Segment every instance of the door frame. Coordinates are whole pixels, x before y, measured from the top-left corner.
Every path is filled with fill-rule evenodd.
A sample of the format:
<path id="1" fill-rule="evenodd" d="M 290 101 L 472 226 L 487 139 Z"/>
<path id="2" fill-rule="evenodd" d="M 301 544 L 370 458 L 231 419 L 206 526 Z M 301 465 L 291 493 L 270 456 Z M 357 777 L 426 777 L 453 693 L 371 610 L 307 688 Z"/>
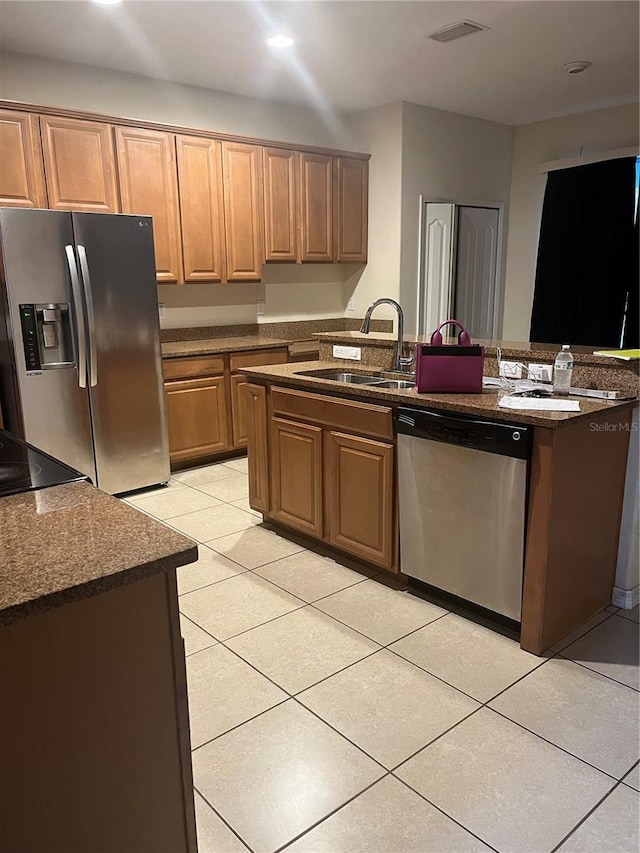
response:
<path id="1" fill-rule="evenodd" d="M 494 339 L 501 339 L 504 315 L 504 303 L 505 297 L 504 276 L 506 260 L 506 242 L 504 238 L 506 202 L 475 200 L 455 198 L 431 197 L 420 193 L 418 214 L 419 228 L 418 253 L 418 267 L 415 310 L 417 319 L 416 326 L 416 334 L 428 334 L 427 329 L 420 333 L 419 326 L 421 319 L 421 305 L 426 294 L 422 292 L 425 283 L 426 265 L 427 260 L 426 253 L 426 205 L 433 203 L 454 205 L 456 209 L 460 207 L 472 207 L 498 209 L 498 224 L 496 253 L 497 257 L 496 272 L 494 314 L 493 318 L 494 328 Z M 453 285 L 453 277 L 457 260 L 457 228 L 454 232 L 454 241 L 452 250 L 451 285 Z M 457 209 L 455 219 L 457 224 Z"/>

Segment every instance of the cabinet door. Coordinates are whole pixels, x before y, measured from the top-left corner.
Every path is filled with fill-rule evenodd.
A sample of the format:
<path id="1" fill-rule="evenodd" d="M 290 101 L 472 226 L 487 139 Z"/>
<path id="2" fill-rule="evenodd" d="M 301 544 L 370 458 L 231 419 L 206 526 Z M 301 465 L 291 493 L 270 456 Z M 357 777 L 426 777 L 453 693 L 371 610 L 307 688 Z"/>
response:
<path id="1" fill-rule="evenodd" d="M 246 388 L 247 436 L 248 458 L 249 498 L 250 506 L 254 509 L 263 512 L 268 512 L 270 507 L 268 438 L 267 391 L 266 386 L 260 386 L 249 383 Z"/>
<path id="2" fill-rule="evenodd" d="M 177 178 L 173 136 L 168 133 L 132 128 L 116 127 L 117 154 L 123 213 L 152 215 L 157 276 L 159 282 L 182 282 L 182 270 L 177 193 Z"/>
<path id="3" fill-rule="evenodd" d="M 263 224 L 261 150 L 259 146 L 230 142 L 223 142 L 223 173 L 227 271 L 227 281 L 260 281 L 263 256 Z"/>
<path id="4" fill-rule="evenodd" d="M 329 539 L 332 544 L 361 558 L 387 568 L 393 567 L 395 557 L 394 522 L 394 449 L 392 445 L 372 440 L 331 431 L 327 437 L 326 480 L 328 492 L 327 503 L 329 515 L 328 524 Z"/>
<path id="5" fill-rule="evenodd" d="M 0 110 L 0 206 L 35 208 L 43 208 L 47 206 L 38 120 L 37 116 L 17 111 Z"/>
<path id="6" fill-rule="evenodd" d="M 301 260 L 305 262 L 330 262 L 334 260 L 332 247 L 333 235 L 333 157 L 326 155 L 302 152 L 300 156 L 300 198 Z"/>
<path id="7" fill-rule="evenodd" d="M 113 129 L 109 124 L 49 116 L 41 116 L 41 123 L 46 181 L 50 208 L 58 210 L 75 210 L 87 212 L 119 212 L 119 206 L 113 136 Z"/>
<path id="8" fill-rule="evenodd" d="M 336 261 L 367 261 L 368 199 L 368 161 L 359 159 L 340 157 L 336 159 L 336 194 L 337 198 L 336 247 Z"/>
<path id="9" fill-rule="evenodd" d="M 243 447 L 247 445 L 247 419 L 248 415 L 247 408 L 247 377 L 241 374 L 236 374 L 230 376 L 231 401 L 233 444 L 234 448 Z"/>
<path id="10" fill-rule="evenodd" d="M 170 456 L 171 462 L 176 463 L 208 456 L 229 449 L 230 445 L 228 438 L 226 393 L 224 376 L 178 381 L 165 382 Z"/>
<path id="11" fill-rule="evenodd" d="M 215 140 L 197 137 L 177 136 L 176 141 L 184 272 L 185 282 L 210 281 L 223 282 L 225 275 L 225 249 L 222 174 L 222 156 L 221 143 Z"/>
<path id="12" fill-rule="evenodd" d="M 322 493 L 322 428 L 275 418 L 272 420 L 271 443 L 272 481 L 272 513 L 275 518 L 314 537 L 321 538 L 323 530 Z"/>
<path id="13" fill-rule="evenodd" d="M 263 148 L 264 197 L 265 211 L 265 261 L 294 262 L 298 259 L 298 228 L 296 151 L 273 148 Z"/>

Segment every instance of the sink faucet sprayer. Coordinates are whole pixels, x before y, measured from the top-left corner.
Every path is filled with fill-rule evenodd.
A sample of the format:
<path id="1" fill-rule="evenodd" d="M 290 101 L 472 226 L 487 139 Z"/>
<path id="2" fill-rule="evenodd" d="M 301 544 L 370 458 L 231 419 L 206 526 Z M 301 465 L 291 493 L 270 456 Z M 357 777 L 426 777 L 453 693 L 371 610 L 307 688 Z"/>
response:
<path id="1" fill-rule="evenodd" d="M 381 298 L 376 300 L 368 307 L 360 329 L 361 333 L 368 334 L 370 330 L 371 315 L 376 307 L 381 304 L 388 304 L 392 306 L 396 309 L 398 317 L 397 326 L 397 344 L 393 370 L 401 372 L 409 372 L 414 358 L 410 357 L 406 358 L 402 356 L 403 348 L 403 337 L 404 319 L 403 310 L 399 303 L 390 298 Z"/>

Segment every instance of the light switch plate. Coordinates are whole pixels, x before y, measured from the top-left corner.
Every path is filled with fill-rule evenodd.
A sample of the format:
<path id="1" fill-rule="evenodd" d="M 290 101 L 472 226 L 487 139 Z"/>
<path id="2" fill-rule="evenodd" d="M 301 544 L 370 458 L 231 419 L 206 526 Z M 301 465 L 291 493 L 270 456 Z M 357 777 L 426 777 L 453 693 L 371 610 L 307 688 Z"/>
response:
<path id="1" fill-rule="evenodd" d="M 333 358 L 340 358 L 361 361 L 361 347 L 356 347 L 333 345 Z"/>
<path id="2" fill-rule="evenodd" d="M 352 297 L 348 299 L 347 310 L 349 311 L 353 311 L 355 310 L 354 301 L 353 297 Z"/>
<path id="3" fill-rule="evenodd" d="M 500 375 L 501 377 L 518 379 L 522 377 L 522 365 L 517 362 L 503 361 L 500 362 Z"/>
<path id="4" fill-rule="evenodd" d="M 159 303 L 158 307 L 159 311 L 159 319 L 164 320 L 162 319 L 166 319 L 166 313 L 165 304 L 163 303 Z"/>
<path id="5" fill-rule="evenodd" d="M 265 302 L 262 300 L 257 300 L 256 305 L 256 315 L 259 316 L 263 316 L 265 313 Z"/>

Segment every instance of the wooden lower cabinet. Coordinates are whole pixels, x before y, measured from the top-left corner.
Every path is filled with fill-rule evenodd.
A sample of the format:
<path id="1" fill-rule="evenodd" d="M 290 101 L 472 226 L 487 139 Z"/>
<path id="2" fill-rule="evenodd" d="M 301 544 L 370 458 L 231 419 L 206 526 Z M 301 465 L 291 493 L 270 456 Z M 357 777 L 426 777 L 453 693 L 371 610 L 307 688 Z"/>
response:
<path id="1" fill-rule="evenodd" d="M 258 511 L 266 513 L 270 510 L 269 465 L 267 397 L 267 391 L 265 387 L 248 383 L 246 387 L 246 412 L 248 455 L 249 502 L 252 508 Z"/>
<path id="2" fill-rule="evenodd" d="M 271 423 L 271 466 L 272 514 L 274 518 L 309 535 L 321 538 L 323 534 L 322 481 L 322 429 L 315 426 L 274 418 Z"/>
<path id="3" fill-rule="evenodd" d="M 225 381 L 225 376 L 218 376 L 165 382 L 170 456 L 172 465 L 212 455 L 230 449 L 231 445 L 229 438 Z"/>
<path id="4" fill-rule="evenodd" d="M 235 374 L 230 376 L 230 389 L 232 424 L 232 436 L 234 448 L 241 448 L 247 446 L 247 406 L 246 391 L 247 381 L 246 377 L 240 374 Z"/>
<path id="5" fill-rule="evenodd" d="M 271 518 L 371 564 L 390 571 L 398 571 L 395 447 L 389 408 L 285 388 L 249 385 L 249 477 L 251 506 Z M 256 499 L 257 490 L 263 490 L 267 476 L 271 487 L 270 499 Z M 269 411 L 271 415 L 268 448 L 265 426 Z M 358 432 L 370 432 L 367 438 Z"/>
<path id="6" fill-rule="evenodd" d="M 395 484 L 394 479 L 394 449 L 392 445 L 357 436 L 330 431 L 325 435 L 325 471 L 328 538 L 331 544 L 360 558 L 377 564 L 391 570 L 395 561 L 395 546 L 393 514 Z"/>

